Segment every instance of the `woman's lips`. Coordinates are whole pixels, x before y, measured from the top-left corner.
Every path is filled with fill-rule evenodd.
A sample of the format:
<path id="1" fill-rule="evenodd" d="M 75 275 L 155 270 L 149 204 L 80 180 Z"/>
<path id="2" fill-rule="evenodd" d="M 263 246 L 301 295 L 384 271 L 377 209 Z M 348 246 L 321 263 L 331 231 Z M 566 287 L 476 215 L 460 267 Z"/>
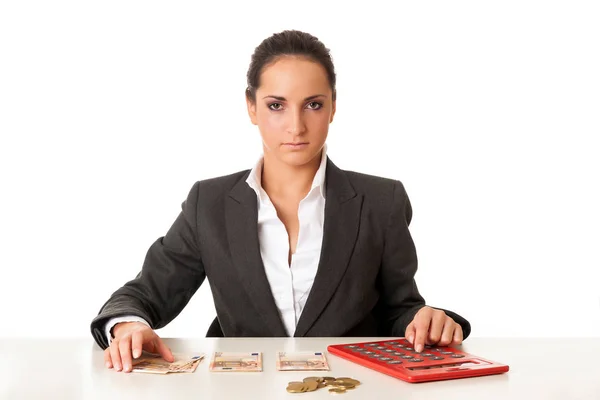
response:
<path id="1" fill-rule="evenodd" d="M 289 149 L 295 150 L 302 149 L 308 146 L 308 144 L 307 142 L 303 142 L 301 143 L 284 143 L 283 146 Z"/>

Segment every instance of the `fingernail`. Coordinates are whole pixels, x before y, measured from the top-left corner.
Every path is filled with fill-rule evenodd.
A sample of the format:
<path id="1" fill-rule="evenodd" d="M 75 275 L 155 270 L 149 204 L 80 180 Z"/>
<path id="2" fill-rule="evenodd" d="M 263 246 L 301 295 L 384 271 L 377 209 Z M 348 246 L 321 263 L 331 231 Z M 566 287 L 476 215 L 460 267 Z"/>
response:
<path id="1" fill-rule="evenodd" d="M 416 346 L 415 349 L 417 352 L 421 352 L 423 350 L 423 346 L 419 344 L 419 345 Z"/>
<path id="2" fill-rule="evenodd" d="M 138 358 L 140 355 L 141 351 L 139 349 L 135 349 L 137 350 L 134 350 L 133 354 L 134 358 Z"/>
<path id="3" fill-rule="evenodd" d="M 130 369 L 130 366 L 129 365 L 125 365 L 124 368 L 124 369 L 127 373 Z"/>
<path id="4" fill-rule="evenodd" d="M 408 338 L 408 339 L 412 344 L 413 340 L 413 336 L 411 334 Z"/>
<path id="5" fill-rule="evenodd" d="M 121 366 L 119 364 L 115 364 L 115 368 L 117 371 L 121 371 Z"/>
<path id="6" fill-rule="evenodd" d="M 107 368 L 111 368 L 111 363 L 107 361 L 105 364 Z"/>

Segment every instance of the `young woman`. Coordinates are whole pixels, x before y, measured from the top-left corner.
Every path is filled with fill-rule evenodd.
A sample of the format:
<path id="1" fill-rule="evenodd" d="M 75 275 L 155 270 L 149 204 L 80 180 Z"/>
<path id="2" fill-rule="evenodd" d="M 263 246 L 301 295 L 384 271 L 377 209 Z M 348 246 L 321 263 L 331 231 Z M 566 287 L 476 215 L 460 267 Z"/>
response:
<path id="1" fill-rule="evenodd" d="M 427 306 L 414 281 L 417 265 L 416 251 L 408 228 L 412 215 L 410 202 L 401 181 L 341 170 L 326 155 L 326 138 L 336 110 L 336 78 L 329 50 L 315 37 L 301 31 L 285 31 L 267 38 L 255 49 L 247 76 L 246 102 L 251 123 L 258 126 L 263 142 L 263 156 L 253 169 L 195 183 L 182 205 L 182 211 L 166 234 L 151 245 L 139 275 L 116 291 L 104 305 L 91 325 L 92 333 L 99 346 L 105 349 L 106 367 L 130 372 L 132 359 L 145 350 L 161 354 L 168 361 L 172 361 L 172 353 L 154 331 L 166 325 L 179 314 L 206 278 L 210 280 L 217 316 L 206 335 L 227 337 L 304 336 L 332 337 L 351 336 L 406 336 L 420 352 L 425 344 L 450 345 L 460 344 L 470 333 L 470 323 L 456 313 Z"/>

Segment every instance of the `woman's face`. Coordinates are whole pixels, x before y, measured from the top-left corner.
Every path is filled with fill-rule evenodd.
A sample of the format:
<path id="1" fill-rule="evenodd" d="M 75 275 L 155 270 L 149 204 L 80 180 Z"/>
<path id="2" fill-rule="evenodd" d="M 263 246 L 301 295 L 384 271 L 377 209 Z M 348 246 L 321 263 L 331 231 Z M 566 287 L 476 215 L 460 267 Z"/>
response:
<path id="1" fill-rule="evenodd" d="M 305 165 L 318 156 L 326 141 L 329 125 L 333 120 L 335 112 L 335 104 L 332 100 L 332 92 L 325 69 L 318 63 L 300 57 L 286 56 L 265 67 L 260 77 L 260 86 L 256 91 L 256 104 L 247 99 L 248 112 L 253 124 L 258 126 L 262 138 L 265 157 L 273 157 L 286 164 L 297 166 Z"/>

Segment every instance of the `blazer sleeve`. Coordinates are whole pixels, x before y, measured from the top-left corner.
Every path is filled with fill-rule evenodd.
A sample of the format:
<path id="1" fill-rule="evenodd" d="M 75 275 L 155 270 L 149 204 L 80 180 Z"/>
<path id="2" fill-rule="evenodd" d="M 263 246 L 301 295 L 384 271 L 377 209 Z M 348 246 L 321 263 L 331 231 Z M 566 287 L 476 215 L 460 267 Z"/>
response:
<path id="1" fill-rule="evenodd" d="M 104 330 L 105 325 L 111 318 L 128 315 L 138 316 L 146 320 L 154 330 L 164 327 L 180 313 L 206 278 L 199 247 L 197 223 L 197 215 L 199 183 L 197 182 L 191 189 L 187 198 L 182 204 L 182 210 L 166 234 L 151 245 L 147 253 L 141 270 L 134 279 L 128 282 L 112 294 L 91 323 L 91 332 L 98 345 L 104 349 L 109 346 Z"/>
<path id="2" fill-rule="evenodd" d="M 412 217 L 412 209 L 410 201 L 403 185 L 400 181 L 395 181 L 392 198 L 392 205 L 385 237 L 383 256 L 379 279 L 383 317 L 383 332 L 392 336 L 404 337 L 407 326 L 412 320 L 419 309 L 425 306 L 425 301 L 419 292 L 414 278 L 417 271 L 418 265 L 416 250 L 409 228 Z M 470 324 L 466 319 L 452 311 L 434 307 L 443 311 L 462 327 L 464 339 L 470 334 L 471 328 Z"/>

